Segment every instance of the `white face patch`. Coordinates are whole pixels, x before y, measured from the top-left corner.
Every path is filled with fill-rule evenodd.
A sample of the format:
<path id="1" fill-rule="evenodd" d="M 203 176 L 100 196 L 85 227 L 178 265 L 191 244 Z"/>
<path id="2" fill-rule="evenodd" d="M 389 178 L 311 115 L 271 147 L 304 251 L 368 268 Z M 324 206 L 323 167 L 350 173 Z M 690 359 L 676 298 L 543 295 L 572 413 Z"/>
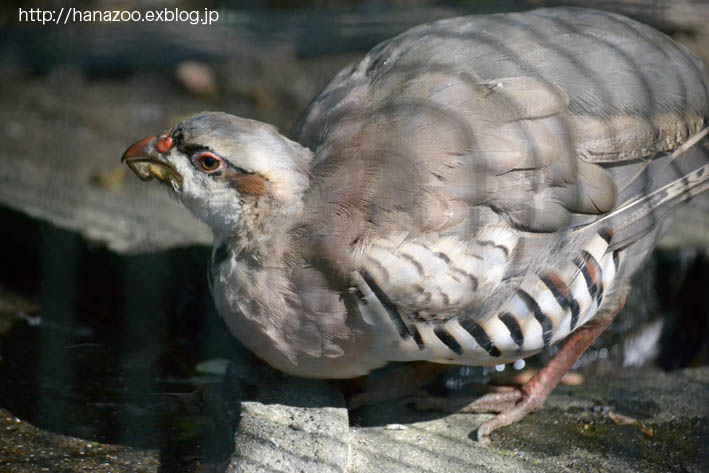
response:
<path id="1" fill-rule="evenodd" d="M 217 112 L 204 112 L 181 122 L 172 131 L 174 146 L 161 156 L 173 165 L 183 178 L 182 189 L 173 189 L 176 196 L 194 215 L 212 228 L 215 236 L 238 233 L 252 239 L 257 228 L 262 231 L 260 223 L 271 218 L 279 218 L 299 212 L 302 207 L 302 197 L 310 182 L 308 167 L 313 152 L 281 135 L 270 125 Z M 224 169 L 213 173 L 205 172 L 196 167 L 192 160 L 196 153 L 208 152 L 225 161 Z M 264 198 L 268 198 L 269 205 L 265 205 Z"/>
<path id="2" fill-rule="evenodd" d="M 194 215 L 212 228 L 215 233 L 225 233 L 231 231 L 238 222 L 242 212 L 243 202 L 236 190 L 224 182 L 213 176 L 198 171 L 187 157 L 178 152 L 173 152 L 166 157 L 183 177 L 182 190 L 175 193 L 178 198 Z"/>

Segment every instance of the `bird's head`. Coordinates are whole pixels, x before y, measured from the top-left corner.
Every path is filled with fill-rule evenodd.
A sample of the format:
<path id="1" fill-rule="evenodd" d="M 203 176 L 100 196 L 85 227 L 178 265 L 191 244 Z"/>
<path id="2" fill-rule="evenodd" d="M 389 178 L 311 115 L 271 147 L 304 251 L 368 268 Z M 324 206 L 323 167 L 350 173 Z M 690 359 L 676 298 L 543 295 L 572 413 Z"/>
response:
<path id="1" fill-rule="evenodd" d="M 157 179 L 167 185 L 181 202 L 197 217 L 209 225 L 218 235 L 234 231 L 240 222 L 249 221 L 254 224 L 270 214 L 287 212 L 298 206 L 304 191 L 309 185 L 308 163 L 312 155 L 309 150 L 279 134 L 273 126 L 219 112 L 204 112 L 185 120 L 163 134 L 142 139 L 129 147 L 121 158 L 141 180 Z"/>

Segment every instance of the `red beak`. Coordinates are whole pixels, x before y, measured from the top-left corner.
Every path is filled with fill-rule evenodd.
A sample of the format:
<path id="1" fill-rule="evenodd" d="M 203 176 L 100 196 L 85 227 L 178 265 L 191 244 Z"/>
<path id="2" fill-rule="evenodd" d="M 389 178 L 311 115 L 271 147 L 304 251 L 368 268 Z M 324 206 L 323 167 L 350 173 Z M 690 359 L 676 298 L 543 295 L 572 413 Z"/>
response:
<path id="1" fill-rule="evenodd" d="M 121 161 L 127 164 L 137 177 L 144 181 L 148 181 L 154 178 L 171 185 L 173 189 L 177 191 L 181 190 L 183 178 L 170 163 L 160 158 L 160 154 L 163 153 L 172 146 L 172 138 L 161 135 L 160 139 L 154 136 L 148 137 L 140 140 L 130 146 L 123 154 Z"/>
<path id="2" fill-rule="evenodd" d="M 121 159 L 121 163 L 131 159 L 140 158 L 147 158 L 151 154 L 151 150 L 154 149 L 154 143 L 156 140 L 156 136 L 151 136 L 140 140 L 130 146 L 124 153 Z"/>

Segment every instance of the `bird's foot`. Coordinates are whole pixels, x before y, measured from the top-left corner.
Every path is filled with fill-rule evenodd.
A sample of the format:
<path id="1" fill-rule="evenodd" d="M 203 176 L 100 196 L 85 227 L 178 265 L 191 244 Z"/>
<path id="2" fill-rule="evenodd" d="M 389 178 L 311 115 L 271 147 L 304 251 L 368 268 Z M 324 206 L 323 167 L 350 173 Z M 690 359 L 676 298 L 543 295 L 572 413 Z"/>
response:
<path id="1" fill-rule="evenodd" d="M 525 391 L 526 385 L 522 388 L 512 387 L 489 387 L 490 392 L 474 399 L 467 397 L 443 397 L 425 396 L 411 399 L 408 404 L 419 410 L 431 410 L 440 412 L 461 413 L 498 413 L 495 417 L 481 424 L 477 431 L 477 439 L 480 444 L 485 445 L 489 444 L 488 434 L 497 429 L 519 421 L 529 413 L 543 405 L 546 398 L 537 394 L 530 394 Z"/>
<path id="2" fill-rule="evenodd" d="M 481 424 L 477 430 L 477 440 L 482 445 L 489 445 L 488 435 L 499 428 L 513 424 L 521 420 L 529 413 L 542 407 L 556 385 L 558 381 L 548 381 L 550 373 L 548 369 L 551 363 L 520 388 L 516 387 L 487 386 L 488 393 L 474 399 L 469 396 L 451 397 L 425 396 L 410 398 L 407 404 L 418 410 L 422 410 L 452 413 L 496 413 L 497 415 Z M 557 373 L 551 373 L 555 377 Z"/>
<path id="3" fill-rule="evenodd" d="M 482 445 L 488 445 L 490 433 L 502 427 L 510 425 L 519 421 L 524 418 L 527 414 L 542 407 L 558 382 L 554 382 L 551 386 L 544 385 L 544 377 L 536 378 L 550 365 L 548 365 L 521 388 L 517 390 L 518 396 L 518 400 L 514 404 L 503 406 L 498 410 L 489 410 L 486 412 L 499 412 L 496 416 L 482 423 L 477 430 L 477 440 Z"/>

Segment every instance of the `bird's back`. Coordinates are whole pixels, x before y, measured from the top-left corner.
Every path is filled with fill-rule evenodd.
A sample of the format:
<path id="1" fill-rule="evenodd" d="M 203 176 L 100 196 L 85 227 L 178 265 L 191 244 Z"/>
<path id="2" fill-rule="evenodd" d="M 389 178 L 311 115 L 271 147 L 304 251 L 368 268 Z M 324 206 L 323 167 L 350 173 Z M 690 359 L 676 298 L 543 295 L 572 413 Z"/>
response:
<path id="1" fill-rule="evenodd" d="M 299 229 L 307 238 L 312 264 L 355 286 L 358 311 L 369 324 L 380 327 L 377 344 L 387 358 L 494 364 L 540 350 L 587 322 L 630 275 L 661 234 L 663 214 L 709 186 L 709 154 L 705 144 L 680 155 L 671 153 L 699 132 L 707 115 L 707 87 L 702 65 L 694 55 L 661 33 L 617 14 L 570 8 L 451 19 L 417 27 L 374 48 L 362 61 L 342 71 L 312 104 L 295 127 L 295 138 L 315 152 L 311 170 L 314 181 L 306 197 L 306 217 Z"/>

